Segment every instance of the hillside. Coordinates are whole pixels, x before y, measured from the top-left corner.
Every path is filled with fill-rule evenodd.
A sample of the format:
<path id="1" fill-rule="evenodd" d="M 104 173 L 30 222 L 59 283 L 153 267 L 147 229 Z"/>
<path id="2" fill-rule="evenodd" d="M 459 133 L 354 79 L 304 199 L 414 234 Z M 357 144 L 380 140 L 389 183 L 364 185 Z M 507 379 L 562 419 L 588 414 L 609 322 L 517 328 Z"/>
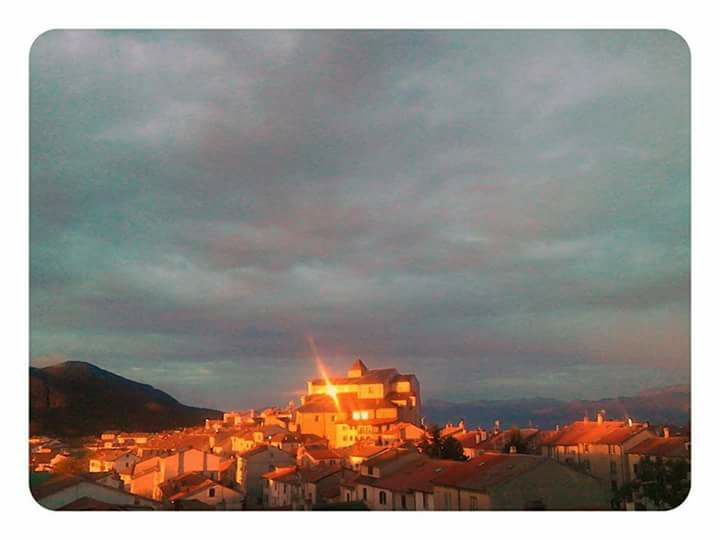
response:
<path id="1" fill-rule="evenodd" d="M 690 389 L 687 384 L 643 391 L 634 396 L 602 399 L 593 401 L 584 400 L 566 401 L 542 398 L 536 398 L 509 400 L 482 400 L 460 403 L 429 399 L 424 402 L 423 411 L 426 421 L 438 423 L 455 422 L 462 417 L 469 425 L 491 426 L 496 419 L 500 419 L 503 425 L 527 426 L 531 422 L 535 425 L 546 428 L 550 428 L 557 424 L 564 424 L 583 418 L 584 414 L 594 415 L 597 410 L 604 409 L 608 418 L 623 418 L 627 416 L 656 424 L 688 425 L 690 418 Z"/>
<path id="2" fill-rule="evenodd" d="M 43 368 L 30 368 L 30 432 L 55 435 L 81 435 L 96 434 L 104 430 L 151 431 L 200 424 L 207 418 L 220 418 L 222 413 L 214 410 L 192 407 L 182 404 L 168 394 L 148 385 L 127 379 L 88 363 L 72 361 Z"/>

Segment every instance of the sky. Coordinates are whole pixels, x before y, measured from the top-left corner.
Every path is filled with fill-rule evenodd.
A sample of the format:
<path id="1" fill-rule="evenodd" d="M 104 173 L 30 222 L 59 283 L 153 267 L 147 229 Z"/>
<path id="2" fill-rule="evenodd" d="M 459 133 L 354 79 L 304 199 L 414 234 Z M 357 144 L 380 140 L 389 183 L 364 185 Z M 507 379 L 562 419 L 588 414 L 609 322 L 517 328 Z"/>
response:
<path id="1" fill-rule="evenodd" d="M 86 361 L 167 391 L 185 403 L 226 409 L 284 403 L 302 394 L 305 379 L 316 374 L 310 341 L 333 374 L 341 374 L 356 357 L 372 367 L 393 367 L 418 374 L 424 397 L 454 401 L 532 397 L 587 399 L 628 395 L 646 388 L 689 382 L 690 222 L 690 54 L 682 38 L 670 31 L 129 31 L 125 32 L 53 31 L 39 36 L 30 52 L 30 297 L 31 365 L 42 366 L 68 360 Z"/>

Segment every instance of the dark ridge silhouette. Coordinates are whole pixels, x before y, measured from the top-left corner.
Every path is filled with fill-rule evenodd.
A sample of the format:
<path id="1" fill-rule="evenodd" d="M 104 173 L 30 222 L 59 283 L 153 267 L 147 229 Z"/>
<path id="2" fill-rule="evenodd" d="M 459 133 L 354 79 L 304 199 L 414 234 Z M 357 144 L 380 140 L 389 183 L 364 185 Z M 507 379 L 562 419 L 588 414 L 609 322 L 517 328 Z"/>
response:
<path id="1" fill-rule="evenodd" d="M 75 436 L 96 434 L 106 430 L 139 431 L 153 431 L 201 424 L 207 418 L 221 418 L 222 412 L 214 410 L 184 405 L 168 394 L 149 385 L 130 380 L 86 362 L 70 361 L 40 369 L 30 366 L 30 433 L 63 436 Z"/>

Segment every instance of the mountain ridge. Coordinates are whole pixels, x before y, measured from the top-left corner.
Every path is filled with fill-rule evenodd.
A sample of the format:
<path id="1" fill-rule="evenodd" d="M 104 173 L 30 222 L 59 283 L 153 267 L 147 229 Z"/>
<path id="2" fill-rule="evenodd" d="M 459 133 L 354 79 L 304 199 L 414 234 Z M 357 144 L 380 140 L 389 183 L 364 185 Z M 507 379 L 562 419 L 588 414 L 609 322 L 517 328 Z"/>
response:
<path id="1" fill-rule="evenodd" d="M 188 406 L 181 403 L 171 395 L 148 384 L 128 379 L 87 362 L 69 361 L 42 368 L 30 367 L 30 433 L 69 436 L 97 434 L 105 430 L 142 431 L 156 431 L 199 424 L 207 418 L 221 418 L 223 413 L 212 409 Z"/>
<path id="2" fill-rule="evenodd" d="M 634 395 L 592 400 L 563 400 L 537 397 L 500 400 L 476 400 L 461 402 L 453 402 L 431 398 L 424 401 L 423 411 L 426 421 L 443 424 L 449 422 L 454 422 L 461 418 L 469 425 L 491 426 L 496 419 L 512 425 L 523 426 L 531 424 L 548 429 L 558 424 L 564 424 L 583 418 L 586 414 L 592 416 L 599 410 L 605 410 L 607 418 L 624 418 L 628 417 L 657 424 L 667 424 L 686 425 L 690 423 L 690 385 L 681 384 L 643 390 Z"/>

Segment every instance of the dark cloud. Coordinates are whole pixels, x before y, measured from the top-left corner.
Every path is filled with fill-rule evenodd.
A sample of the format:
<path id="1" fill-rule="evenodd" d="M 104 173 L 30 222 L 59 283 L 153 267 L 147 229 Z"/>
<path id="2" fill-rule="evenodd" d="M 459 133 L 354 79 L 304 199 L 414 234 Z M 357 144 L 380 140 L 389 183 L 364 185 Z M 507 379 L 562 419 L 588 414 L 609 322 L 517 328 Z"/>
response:
<path id="1" fill-rule="evenodd" d="M 436 397 L 462 394 L 603 396 L 664 382 L 686 381 L 689 369 L 689 57 L 679 37 L 665 31 L 519 32 L 285 32 L 116 32 L 58 31 L 41 35 L 31 52 L 31 354 L 88 360 L 215 405 L 251 404 L 265 376 L 288 396 L 310 370 L 306 340 L 311 334 L 335 368 L 353 355 L 418 371 Z M 242 379 L 233 384 L 217 380 L 219 372 Z"/>

